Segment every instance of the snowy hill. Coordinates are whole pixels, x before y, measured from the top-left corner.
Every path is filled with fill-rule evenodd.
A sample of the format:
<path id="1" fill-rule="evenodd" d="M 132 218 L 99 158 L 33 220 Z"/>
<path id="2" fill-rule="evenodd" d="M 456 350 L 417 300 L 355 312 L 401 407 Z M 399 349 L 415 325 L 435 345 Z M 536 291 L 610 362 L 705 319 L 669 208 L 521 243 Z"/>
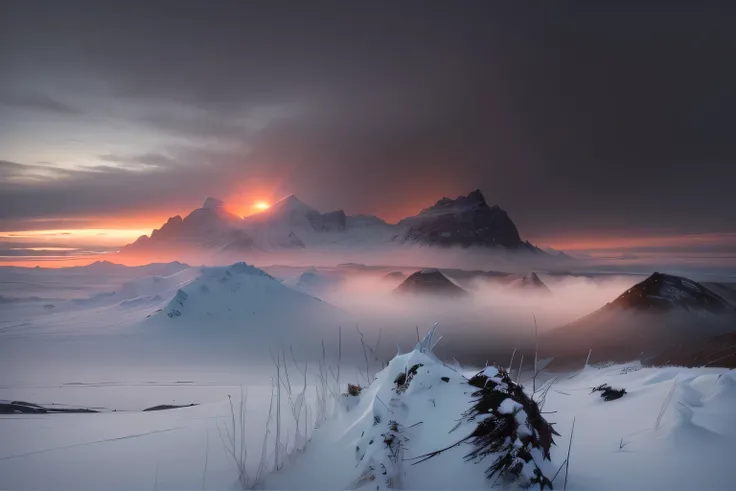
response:
<path id="1" fill-rule="evenodd" d="M 152 275 L 141 276 L 131 279 L 125 282 L 115 293 L 118 298 L 129 299 L 133 299 L 137 297 L 156 295 L 164 295 L 168 292 L 174 292 L 192 281 L 196 278 L 197 268 L 188 268 L 168 276 Z"/>
<path id="2" fill-rule="evenodd" d="M 425 269 L 414 273 L 408 277 L 394 290 L 394 294 L 401 295 L 430 295 L 450 298 L 459 297 L 464 297 L 468 295 L 467 291 L 456 285 L 437 269 Z"/>
<path id="3" fill-rule="evenodd" d="M 290 289 L 260 269 L 241 262 L 227 267 L 202 267 L 196 279 L 177 291 L 175 296 L 156 317 L 166 317 L 177 323 L 192 324 L 207 318 L 211 324 L 213 316 L 228 317 L 235 324 L 242 322 L 246 324 L 260 316 L 285 316 L 297 318 L 300 310 L 324 310 L 324 314 L 337 313 L 337 309 L 313 297 Z"/>
<path id="4" fill-rule="evenodd" d="M 319 339 L 327 332 L 331 333 L 351 318 L 347 313 L 315 297 L 288 287 L 261 270 L 242 262 L 226 267 L 202 267 L 194 280 L 177 290 L 174 296 L 163 308 L 146 319 L 140 326 L 142 332 L 157 336 L 151 338 L 166 344 L 172 335 L 188 349 L 199 349 L 210 353 L 224 350 L 262 356 L 268 353 L 268 347 L 275 347 L 287 341 L 301 346 L 305 352 L 315 354 L 319 348 Z"/>

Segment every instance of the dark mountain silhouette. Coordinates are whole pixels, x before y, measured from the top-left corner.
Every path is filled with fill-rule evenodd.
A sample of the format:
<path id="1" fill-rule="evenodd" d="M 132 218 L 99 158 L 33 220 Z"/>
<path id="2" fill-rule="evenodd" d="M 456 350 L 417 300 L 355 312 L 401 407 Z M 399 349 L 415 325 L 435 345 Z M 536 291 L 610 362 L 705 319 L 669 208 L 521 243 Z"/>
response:
<path id="1" fill-rule="evenodd" d="M 434 269 L 425 269 L 414 273 L 408 277 L 394 290 L 394 294 L 402 295 L 407 294 L 413 295 L 417 294 L 422 295 L 433 295 L 447 297 L 463 297 L 468 295 L 467 291 L 457 286 L 438 270 Z"/>
<path id="2" fill-rule="evenodd" d="M 499 247 L 516 250 L 540 251 L 527 242 L 522 241 L 515 225 L 506 212 L 497 206 L 489 207 L 480 190 L 476 190 L 465 196 L 461 196 L 455 199 L 443 198 L 434 205 L 421 211 L 418 215 L 403 220 L 398 224 L 408 227 L 403 240 L 410 242 L 433 246 L 462 246 Z"/>
<path id="3" fill-rule="evenodd" d="M 686 278 L 659 273 L 655 273 L 600 309 L 567 325 L 554 329 L 541 337 L 540 346 L 543 355 L 556 357 L 550 367 L 581 366 L 591 349 L 591 362 L 657 359 L 664 351 L 680 345 L 696 345 L 708 339 L 736 332 L 736 308 L 723 298 L 702 285 Z"/>
<path id="4" fill-rule="evenodd" d="M 604 308 L 615 308 L 627 310 L 653 311 L 671 311 L 677 309 L 682 309 L 690 311 L 703 311 L 718 314 L 734 312 L 734 306 L 722 297 L 700 284 L 686 278 L 655 272 L 645 280 L 625 292 Z"/>

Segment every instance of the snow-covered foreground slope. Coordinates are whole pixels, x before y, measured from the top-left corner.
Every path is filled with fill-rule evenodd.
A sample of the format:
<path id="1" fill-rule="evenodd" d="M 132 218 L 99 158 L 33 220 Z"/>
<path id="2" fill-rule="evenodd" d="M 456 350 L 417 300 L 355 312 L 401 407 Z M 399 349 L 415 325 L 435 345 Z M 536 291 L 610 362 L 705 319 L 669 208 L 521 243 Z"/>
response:
<path id="1" fill-rule="evenodd" d="M 115 387 L 117 393 L 126 395 L 125 400 L 138 399 L 138 410 L 108 412 L 99 414 L 27 415 L 0 415 L 0 489 L 27 490 L 62 490 L 199 489 L 231 489 L 236 476 L 220 439 L 218 429 L 223 429 L 230 416 L 227 395 L 239 396 L 240 388 L 236 386 L 192 386 L 174 391 L 154 386 L 143 393 L 134 387 Z M 247 416 L 252 433 L 247 433 L 252 442 L 250 449 L 254 453 L 259 450 L 267 415 L 270 387 L 250 386 Z M 195 400 L 206 403 L 189 408 L 155 412 L 140 412 L 141 408 L 170 401 L 178 396 L 182 402 Z M 120 396 L 105 399 L 112 407 L 121 403 Z M 206 482 L 201 480 L 207 459 Z M 0 399 L 8 391 L 0 389 Z M 86 389 L 88 399 L 94 389 Z"/>
<path id="2" fill-rule="evenodd" d="M 542 412 L 558 433 L 548 462 L 537 462 L 551 480 L 565 460 L 574 417 L 575 425 L 570 458 L 568 490 L 648 489 L 655 490 L 731 489 L 733 453 L 736 439 L 736 372 L 722 369 L 644 368 L 637 365 L 616 365 L 603 368 L 588 367 L 579 373 L 538 382 L 538 387 L 548 388 Z M 124 399 L 128 410 L 98 414 L 0 415 L 0 488 L 20 490 L 41 489 L 233 489 L 237 484 L 237 472 L 220 436 L 232 423 L 228 394 L 237 402 L 240 391 L 237 381 L 229 385 L 151 386 L 133 398 L 132 387 L 103 388 L 107 407 L 119 406 Z M 395 357 L 357 397 L 339 397 L 341 410 L 318 426 L 305 450 L 284 459 L 282 470 L 268 474 L 261 485 L 267 489 L 385 489 L 389 476 L 393 489 L 488 489 L 491 485 L 484 475 L 493 458 L 466 460 L 473 447 L 465 442 L 416 465 L 415 457 L 451 446 L 472 432 L 476 423 L 461 418 L 473 403 L 475 389 L 467 380 L 478 371 L 445 366 L 430 355 L 415 351 Z M 246 386 L 246 437 L 251 473 L 259 464 L 265 428 L 269 427 L 267 459 L 272 463 L 275 425 L 266 421 L 272 389 L 265 385 Z M 69 402 L 58 388 L 30 388 L 20 394 L 17 388 L 0 387 L 0 398 L 35 395 L 39 402 Z M 628 391 L 622 398 L 607 402 L 590 389 L 603 383 Z M 152 413 L 138 411 L 149 404 L 202 402 L 200 406 Z M 294 437 L 284 393 L 282 440 Z M 101 395 L 76 386 L 74 398 L 90 404 Z M 386 441 L 389 437 L 402 439 L 399 459 L 394 459 Z M 395 380 L 419 363 L 416 373 L 402 388 Z M 554 481 L 555 488 L 562 488 L 564 468 Z M 310 390 L 307 405 L 314 409 L 314 392 Z M 389 431 L 395 420 L 398 433 Z"/>
<path id="3" fill-rule="evenodd" d="M 648 368 L 617 365 L 599 369 L 589 367 L 577 375 L 557 378 L 546 396 L 542 412 L 559 434 L 544 469 L 551 479 L 566 458 L 573 417 L 575 424 L 570 460 L 568 490 L 648 489 L 655 490 L 732 489 L 731 465 L 736 436 L 736 373 L 718 369 Z M 178 396 L 158 390 L 158 396 L 186 403 L 197 397 L 203 404 L 189 408 L 149 413 L 130 411 L 85 415 L 0 415 L 0 489 L 232 489 L 237 486 L 237 473 L 219 435 L 230 426 L 231 416 L 227 396 L 239 397 L 240 388 L 233 385 L 178 389 Z M 396 357 L 358 397 L 341 397 L 342 410 L 315 430 L 305 452 L 287 458 L 281 471 L 267 475 L 262 485 L 265 489 L 385 489 L 386 476 L 392 476 L 393 489 L 488 489 L 491 485 L 484 475 L 493 458 L 466 461 L 473 446 L 464 443 L 415 466 L 413 458 L 454 444 L 474 430 L 474 422 L 457 422 L 472 403 L 474 388 L 466 382 L 475 372 L 448 368 L 425 354 L 414 352 Z M 246 414 L 246 437 L 252 473 L 259 463 L 271 391 L 267 386 L 249 386 Z M 386 441 L 391 420 L 398 422 L 403 445 L 401 458 L 393 463 Z M 606 402 L 590 388 L 605 383 L 628 391 L 621 399 Z M 395 378 L 418 363 L 423 364 L 403 392 L 397 394 Z M 268 457 L 272 462 L 274 429 L 272 421 Z M 555 488 L 562 488 L 564 468 L 554 481 Z M 140 407 L 153 401 L 156 391 L 152 389 Z M 0 389 L 2 399 L 8 389 Z"/>
<path id="4" fill-rule="evenodd" d="M 588 368 L 572 378 L 568 375 L 555 380 L 546 395 L 542 413 L 559 433 L 548 464 L 543 467 L 550 480 L 565 461 L 573 420 L 575 424 L 567 489 L 609 490 L 630 489 L 669 490 L 730 489 L 732 454 L 736 439 L 736 373 L 720 369 L 650 368 L 616 365 L 600 369 Z M 472 372 L 461 373 L 432 361 L 429 357 L 414 352 L 396 358 L 354 402 L 352 408 L 315 432 L 309 447 L 292 465 L 266 479 L 269 489 L 386 489 L 386 478 L 395 473 L 402 489 L 484 489 L 492 485 L 483 475 L 494 459 L 469 460 L 464 459 L 473 449 L 470 444 L 461 444 L 419 464 L 412 458 L 445 448 L 461 440 L 475 429 L 475 423 L 464 421 L 458 426 L 462 413 L 472 405 L 474 388 L 466 383 Z M 384 438 L 390 420 L 399 422 L 404 440 L 403 459 L 392 465 Z M 396 393 L 395 376 L 417 363 L 424 363 L 404 394 Z M 605 383 L 628 391 L 624 398 L 606 402 L 590 389 Z M 372 466 L 376 480 L 360 480 Z M 564 469 L 553 483 L 561 488 Z M 385 466 L 390 468 L 388 476 L 382 473 Z"/>
<path id="5" fill-rule="evenodd" d="M 295 391 L 293 400 L 281 393 L 281 442 L 293 450 L 295 426 L 291 418 L 291 402 L 301 399 L 303 362 L 308 359 L 305 419 L 299 431 L 315 424 L 321 339 L 327 343 L 327 363 L 336 369 L 336 330 L 342 311 L 283 284 L 245 263 L 222 268 L 128 269 L 102 264 L 94 274 L 82 270 L 54 272 L 10 270 L 2 295 L 25 298 L 0 305 L 0 399 L 102 408 L 102 414 L 0 414 L 0 489 L 234 489 L 239 477 L 220 436 L 233 420 L 227 397 L 232 395 L 237 419 L 240 390 L 247 392 L 246 433 L 249 472 L 255 473 L 267 427 L 267 471 L 273 468 L 275 424 L 266 422 L 273 391 L 268 381 L 276 375 L 268 350 L 283 347 Z M 543 411 L 558 432 L 549 462 L 539 464 L 550 479 L 565 460 L 572 422 L 576 417 L 568 489 L 730 489 L 729 464 L 736 439 L 736 372 L 719 369 L 651 368 L 618 365 L 558 376 L 547 393 Z M 474 388 L 466 382 L 477 371 L 446 367 L 427 354 L 414 352 L 396 357 L 358 397 L 338 397 L 347 410 L 321 421 L 305 451 L 281 459 L 283 468 L 266 476 L 261 486 L 272 489 L 367 489 L 390 474 L 393 489 L 486 489 L 492 484 L 484 477 L 492 459 L 464 460 L 473 448 L 465 442 L 421 464 L 409 459 L 460 442 L 475 426 L 470 422 L 457 423 L 472 403 Z M 339 392 L 346 392 L 348 382 L 367 384 L 346 365 L 364 360 L 357 332 L 348 322 L 342 324 L 342 360 Z M 459 337 L 478 348 L 484 358 L 500 346 L 448 322 L 441 348 Z M 605 383 L 628 391 L 621 399 L 605 402 L 591 388 Z M 402 443 L 402 459 L 392 459 L 383 440 L 395 432 Z M 397 391 L 396 377 L 421 362 L 406 390 Z M 152 413 L 140 410 L 160 404 L 190 405 L 199 406 Z M 383 322 L 382 346 L 394 346 L 389 323 Z M 392 310 L 384 318 L 406 322 L 408 310 Z M 292 364 L 289 346 L 293 346 L 299 366 Z M 360 324 L 372 344 L 377 337 Z M 47 275 L 52 280 L 29 289 Z M 553 483 L 560 489 L 564 470 Z M 520 379 L 529 388 L 527 372 Z"/>

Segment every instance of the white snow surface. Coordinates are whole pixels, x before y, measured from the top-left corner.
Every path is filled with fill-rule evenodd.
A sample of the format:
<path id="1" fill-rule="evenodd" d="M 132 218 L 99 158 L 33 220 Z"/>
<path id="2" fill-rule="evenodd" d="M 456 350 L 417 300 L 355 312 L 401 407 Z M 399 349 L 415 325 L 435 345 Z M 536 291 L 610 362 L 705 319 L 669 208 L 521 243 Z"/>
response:
<path id="1" fill-rule="evenodd" d="M 659 490 L 730 489 L 732 453 L 736 439 L 736 373 L 721 369 L 647 368 L 618 365 L 600 369 L 589 367 L 574 376 L 559 376 L 548 393 L 543 410 L 558 432 L 551 462 L 540 463 L 550 478 L 566 457 L 572 419 L 576 418 L 568 484 L 570 490 L 604 490 L 637 489 Z M 292 454 L 280 471 L 268 475 L 262 485 L 266 489 L 387 489 L 388 477 L 394 489 L 488 489 L 490 484 L 483 476 L 491 458 L 476 462 L 463 460 L 472 447 L 466 443 L 414 466 L 412 458 L 453 444 L 472 432 L 475 422 L 456 423 L 472 402 L 474 389 L 466 381 L 476 370 L 460 372 L 442 364 L 430 355 L 414 351 L 396 357 L 358 397 L 342 397 L 342 410 L 314 430 L 305 452 Z M 159 489 L 233 489 L 237 476 L 217 434 L 229 420 L 228 393 L 237 399 L 239 390 L 236 386 L 196 386 L 172 389 L 206 403 L 195 407 L 148 413 L 132 411 L 87 415 L 0 415 L 0 489 L 152 489 L 155 482 Z M 248 386 L 247 437 L 255 467 L 259 457 L 270 390 L 266 387 Z M 398 437 L 403 438 L 402 459 L 393 462 L 385 444 L 391 420 L 399 423 Z M 629 392 L 619 400 L 606 402 L 590 389 L 604 382 Z M 421 363 L 406 391 L 398 395 L 394 381 L 396 376 Z M 0 389 L 0 399 L 12 399 L 18 393 L 6 387 Z M 155 388 L 158 398 L 173 396 Z M 122 397 L 121 388 L 107 398 Z M 562 474 L 554 483 L 561 488 Z M 508 411 L 519 410 L 510 403 Z"/>
<path id="2" fill-rule="evenodd" d="M 104 264 L 61 271 L 5 269 L 1 295 L 18 299 L 0 304 L 0 400 L 103 408 L 101 414 L 0 414 L 0 489 L 26 490 L 235 489 L 238 474 L 224 449 L 220 434 L 231 419 L 228 395 L 236 404 L 241 392 L 247 393 L 246 434 L 250 470 L 257 467 L 266 427 L 271 390 L 267 382 L 275 373 L 273 365 L 247 365 L 259 351 L 267 357 L 271 344 L 292 344 L 301 363 L 322 313 L 336 319 L 334 307 L 281 284 L 257 268 L 242 264 L 221 268 L 187 268 L 181 264 L 128 268 Z M 716 368 L 645 368 L 631 363 L 600 368 L 588 367 L 580 373 L 547 375 L 537 381 L 537 388 L 553 382 L 542 411 L 558 432 L 551 462 L 539 464 L 550 479 L 566 458 L 573 417 L 575 421 L 568 490 L 733 490 L 731 471 L 736 440 L 736 371 Z M 457 422 L 474 401 L 467 380 L 480 370 L 446 366 L 419 348 L 395 357 L 357 397 L 340 398 L 342 409 L 314 430 L 306 450 L 287 458 L 281 471 L 269 474 L 261 485 L 266 489 L 385 489 L 388 476 L 394 489 L 489 489 L 484 473 L 492 460 L 464 461 L 472 446 L 464 443 L 418 465 L 409 459 L 453 444 L 471 433 L 475 423 Z M 391 420 L 398 422 L 402 459 L 393 461 L 383 442 Z M 628 391 L 621 399 L 605 403 L 591 388 L 605 383 Z M 316 363 L 309 362 L 306 400 L 314 423 Z M 395 378 L 418 363 L 423 364 L 402 394 L 396 392 Z M 294 429 L 285 395 L 282 401 L 282 439 L 293 438 Z M 160 412 L 140 412 L 157 404 L 200 405 Z M 342 392 L 348 382 L 368 384 L 343 365 Z M 299 372 L 293 365 L 289 368 L 296 391 L 302 390 Z M 223 364 L 209 366 L 197 357 L 205 352 Z M 522 424 L 526 416 L 510 403 L 508 409 Z M 372 468 L 379 469 L 373 481 L 360 481 Z M 499 371 L 490 365 L 482 373 L 495 378 Z M 174 303 L 178 290 L 186 294 L 181 306 Z M 268 443 L 272 450 L 275 430 L 271 422 Z M 522 373 L 520 380 L 529 389 L 529 373 Z M 553 484 L 561 490 L 564 469 Z M 167 316 L 171 309 L 179 310 L 180 316 Z"/>
<path id="3" fill-rule="evenodd" d="M 550 479 L 565 459 L 573 417 L 576 421 L 571 453 L 568 489 L 603 490 L 638 489 L 658 490 L 731 489 L 730 464 L 736 437 L 736 373 L 722 369 L 642 368 L 637 365 L 616 365 L 601 369 L 589 368 L 571 378 L 569 374 L 557 378 L 547 396 L 543 411 L 559 433 L 552 451 L 552 461 L 540 464 Z M 468 385 L 463 375 L 423 354 L 414 352 L 397 357 L 351 405 L 350 409 L 315 432 L 308 449 L 289 466 L 265 480 L 268 489 L 387 489 L 385 478 L 393 476 L 403 489 L 488 489 L 490 485 L 483 473 L 491 462 L 490 457 L 478 462 L 463 460 L 473 447 L 463 444 L 413 466 L 413 457 L 444 448 L 460 440 L 472 431 L 474 424 L 465 422 L 452 431 L 461 415 L 471 404 L 474 388 Z M 407 429 L 401 432 L 406 439 L 402 462 L 390 463 L 383 440 L 389 420 L 394 420 Z M 393 381 L 396 376 L 417 363 L 424 363 L 403 394 L 395 393 Z M 629 391 L 619 400 L 606 402 L 590 389 L 603 383 Z M 521 424 L 527 417 L 510 399 L 501 409 L 515 414 Z M 359 481 L 370 468 L 379 469 L 389 468 L 387 476 L 375 471 L 376 480 Z M 561 487 L 564 474 L 555 479 L 555 487 Z M 656 423 L 661 409 L 664 413 L 658 427 Z M 449 383 L 441 382 L 443 375 L 450 379 Z M 382 421 L 374 426 L 375 416 Z"/>

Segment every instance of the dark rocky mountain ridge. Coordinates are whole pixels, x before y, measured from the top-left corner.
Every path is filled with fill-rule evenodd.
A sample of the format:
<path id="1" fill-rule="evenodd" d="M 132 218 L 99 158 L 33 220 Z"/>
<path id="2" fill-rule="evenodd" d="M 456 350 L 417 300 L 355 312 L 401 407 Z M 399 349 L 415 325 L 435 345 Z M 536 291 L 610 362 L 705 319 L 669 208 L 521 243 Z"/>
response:
<path id="1" fill-rule="evenodd" d="M 480 190 L 476 190 L 465 196 L 461 196 L 455 199 L 443 198 L 430 207 L 424 209 L 416 216 L 404 219 L 398 223 L 408 227 L 403 241 L 433 246 L 490 247 L 499 247 L 514 250 L 538 251 L 534 246 L 522 240 L 515 225 L 506 212 L 497 206 L 489 207 Z"/>

